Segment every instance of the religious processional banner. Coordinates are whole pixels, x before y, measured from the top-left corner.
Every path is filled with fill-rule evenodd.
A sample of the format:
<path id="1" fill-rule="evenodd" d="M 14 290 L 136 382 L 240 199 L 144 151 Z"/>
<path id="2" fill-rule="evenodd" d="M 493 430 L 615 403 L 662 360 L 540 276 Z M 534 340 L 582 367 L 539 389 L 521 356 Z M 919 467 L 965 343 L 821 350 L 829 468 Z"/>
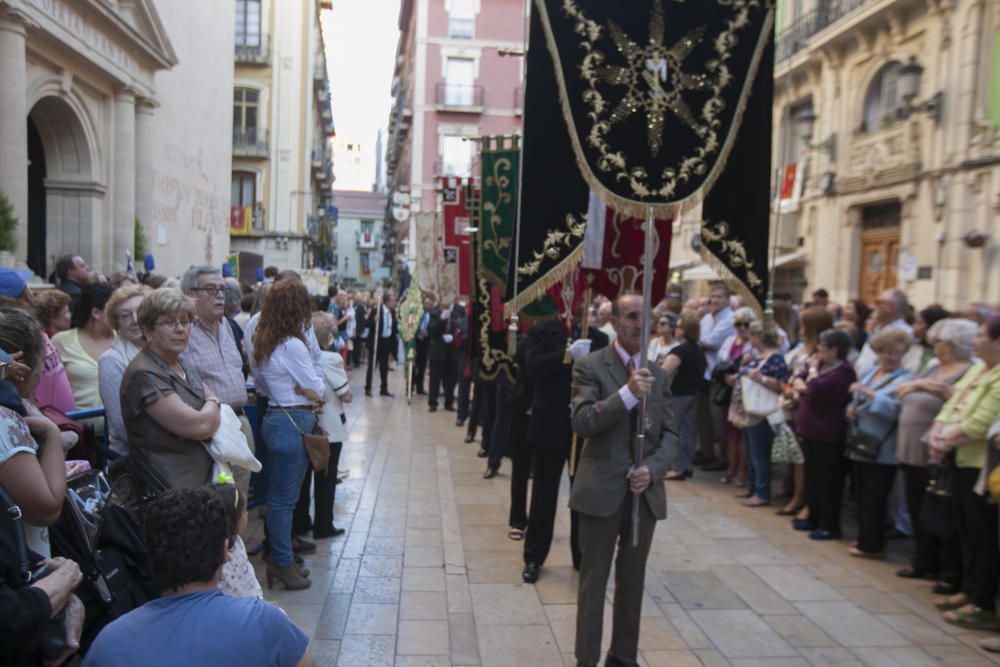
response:
<path id="1" fill-rule="evenodd" d="M 441 268 L 448 273 L 448 283 L 454 284 L 459 295 L 470 295 L 472 287 L 472 259 L 470 247 L 470 236 L 465 230 L 470 227 L 470 215 L 466 198 L 466 192 L 471 180 L 457 177 L 443 177 L 441 185 L 443 218 L 442 241 L 442 256 L 445 260 Z"/>
<path id="2" fill-rule="evenodd" d="M 480 233 L 480 242 L 477 249 L 477 259 L 481 275 L 491 284 L 502 290 L 506 289 L 517 211 L 517 188 L 520 152 L 516 136 L 510 137 L 483 137 L 480 159 L 482 178 Z"/>
<path id="3" fill-rule="evenodd" d="M 437 243 L 437 238 L 435 226 L 435 214 L 426 212 L 416 212 L 414 216 L 414 222 L 416 238 L 416 251 L 417 263 L 414 271 L 421 290 L 438 296 Z"/>
<path id="4" fill-rule="evenodd" d="M 699 204 L 727 171 L 740 178 L 759 171 L 770 178 L 770 121 L 763 127 L 741 123 L 745 118 L 759 120 L 747 107 L 752 97 L 755 104 L 764 96 L 761 77 L 772 78 L 773 3 L 769 0 L 640 0 L 616 4 L 605 0 L 533 0 L 525 95 L 523 172 L 519 237 L 506 291 L 508 311 L 521 309 L 574 269 L 581 259 L 591 193 L 619 215 L 645 220 L 649 214 L 664 221 Z M 766 205 L 759 213 L 727 192 L 727 200 L 740 206 L 741 216 L 713 222 L 707 247 L 717 268 L 737 268 L 728 274 L 744 282 L 746 294 L 764 300 L 744 269 L 748 264 L 766 266 L 768 222 Z M 767 150 L 732 159 L 741 128 L 766 138 Z M 659 244 L 667 252 L 670 240 Z M 762 196 L 768 200 L 767 183 Z"/>

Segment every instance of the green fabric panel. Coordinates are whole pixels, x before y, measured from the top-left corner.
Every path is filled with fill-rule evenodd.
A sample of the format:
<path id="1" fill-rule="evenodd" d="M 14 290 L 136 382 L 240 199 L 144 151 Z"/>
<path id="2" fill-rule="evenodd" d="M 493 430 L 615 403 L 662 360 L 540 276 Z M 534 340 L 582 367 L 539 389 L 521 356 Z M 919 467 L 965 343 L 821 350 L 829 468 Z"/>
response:
<path id="1" fill-rule="evenodd" d="M 518 201 L 517 188 L 519 149 L 486 151 L 481 152 L 482 184 L 480 231 L 478 237 L 478 264 L 480 275 L 502 290 L 506 288 Z"/>
<path id="2" fill-rule="evenodd" d="M 994 39 L 990 87 L 989 110 L 989 116 L 992 123 L 995 128 L 1000 128 L 1000 30 L 994 33 Z"/>

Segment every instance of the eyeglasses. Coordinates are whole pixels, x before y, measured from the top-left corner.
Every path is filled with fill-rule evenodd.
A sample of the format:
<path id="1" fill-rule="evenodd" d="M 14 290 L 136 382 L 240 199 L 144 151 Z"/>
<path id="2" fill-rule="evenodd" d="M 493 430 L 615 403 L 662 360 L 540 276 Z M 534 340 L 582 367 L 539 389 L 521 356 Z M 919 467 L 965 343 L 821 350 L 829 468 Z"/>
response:
<path id="1" fill-rule="evenodd" d="M 200 287 L 195 288 L 191 291 L 201 292 L 206 294 L 210 294 L 223 293 L 225 290 L 225 285 L 221 284 L 216 285 L 208 285 Z"/>
<path id="2" fill-rule="evenodd" d="M 745 322 L 737 322 L 733 325 L 736 327 L 749 327 L 751 323 Z"/>
<path id="3" fill-rule="evenodd" d="M 167 329 L 178 330 L 185 330 L 191 327 L 191 320 L 179 320 L 169 319 L 167 320 L 162 320 L 155 323 L 155 326 Z"/>

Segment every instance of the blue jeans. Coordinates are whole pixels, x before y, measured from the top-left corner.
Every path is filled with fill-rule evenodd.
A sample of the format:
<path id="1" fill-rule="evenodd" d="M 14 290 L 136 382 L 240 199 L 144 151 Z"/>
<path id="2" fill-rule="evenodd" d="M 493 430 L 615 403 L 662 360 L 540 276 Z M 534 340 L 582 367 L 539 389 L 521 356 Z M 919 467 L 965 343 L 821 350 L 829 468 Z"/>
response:
<path id="1" fill-rule="evenodd" d="M 774 430 L 766 419 L 755 425 L 742 430 L 743 439 L 747 454 L 748 469 L 747 488 L 756 498 L 769 501 L 771 489 L 771 449 L 774 437 Z"/>
<path id="2" fill-rule="evenodd" d="M 679 436 L 679 446 L 674 455 L 672 468 L 677 471 L 686 472 L 693 470 L 693 464 L 692 460 L 698 445 L 697 422 L 697 395 L 674 396 L 674 410 Z"/>
<path id="3" fill-rule="evenodd" d="M 267 531 L 271 552 L 271 564 L 280 567 L 291 565 L 294 557 L 291 544 L 293 511 L 299 496 L 301 486 L 309 463 L 300 431 L 310 434 L 316 422 L 316 415 L 309 410 L 297 409 L 282 410 L 272 406 L 264 418 L 262 435 L 268 451 L 269 479 L 267 507 Z"/>

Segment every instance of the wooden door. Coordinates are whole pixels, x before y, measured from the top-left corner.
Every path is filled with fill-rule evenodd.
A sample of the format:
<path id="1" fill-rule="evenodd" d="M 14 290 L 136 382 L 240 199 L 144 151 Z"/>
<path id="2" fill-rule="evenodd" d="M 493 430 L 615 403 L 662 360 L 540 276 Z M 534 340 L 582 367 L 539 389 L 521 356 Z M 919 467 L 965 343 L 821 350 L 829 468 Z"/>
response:
<path id="1" fill-rule="evenodd" d="M 859 299 L 872 306 L 882 291 L 896 287 L 900 241 L 899 227 L 890 227 L 862 232 L 861 241 L 861 254 L 859 288 Z"/>

